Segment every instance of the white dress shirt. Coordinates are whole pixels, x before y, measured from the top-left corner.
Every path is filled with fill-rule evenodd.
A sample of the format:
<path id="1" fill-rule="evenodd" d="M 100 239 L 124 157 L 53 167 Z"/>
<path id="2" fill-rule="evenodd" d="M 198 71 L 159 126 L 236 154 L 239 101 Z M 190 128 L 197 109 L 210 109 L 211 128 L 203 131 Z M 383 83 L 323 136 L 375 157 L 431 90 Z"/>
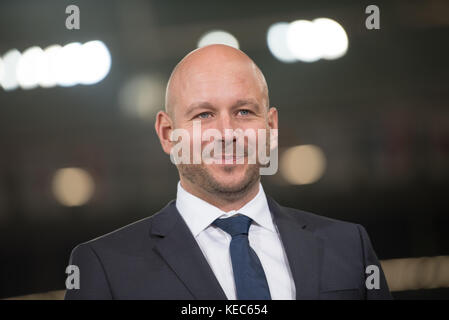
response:
<path id="1" fill-rule="evenodd" d="M 229 300 L 236 300 L 236 293 L 229 247 L 232 236 L 221 229 L 210 224 L 217 218 L 227 218 L 239 213 L 248 216 L 253 220 L 248 233 L 250 245 L 256 253 L 263 267 L 267 280 L 272 300 L 288 300 L 295 299 L 296 288 L 278 230 L 274 223 L 262 185 L 259 183 L 259 191 L 257 195 L 240 209 L 236 211 L 225 212 L 188 192 L 178 183 L 176 206 L 197 242 L 199 246 L 222 288 Z"/>

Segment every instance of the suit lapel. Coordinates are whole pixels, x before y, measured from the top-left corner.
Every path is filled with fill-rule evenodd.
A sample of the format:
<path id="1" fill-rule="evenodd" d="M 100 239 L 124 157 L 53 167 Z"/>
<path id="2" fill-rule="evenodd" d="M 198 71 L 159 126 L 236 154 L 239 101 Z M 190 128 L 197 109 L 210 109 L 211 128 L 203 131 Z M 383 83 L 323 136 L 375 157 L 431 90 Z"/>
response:
<path id="1" fill-rule="evenodd" d="M 321 240 L 315 236 L 312 232 L 307 229 L 308 225 L 307 221 L 298 214 L 294 215 L 286 211 L 286 209 L 278 205 L 274 200 L 267 196 L 269 206 L 280 234 L 294 280 L 296 289 L 296 299 L 318 299 L 321 268 L 322 263 L 323 247 Z"/>
<path id="2" fill-rule="evenodd" d="M 161 237 L 154 248 L 162 257 L 196 299 L 227 300 L 226 296 L 196 241 L 176 208 L 175 201 L 172 201 L 160 212 L 154 218 L 151 231 L 152 235 L 157 235 Z"/>

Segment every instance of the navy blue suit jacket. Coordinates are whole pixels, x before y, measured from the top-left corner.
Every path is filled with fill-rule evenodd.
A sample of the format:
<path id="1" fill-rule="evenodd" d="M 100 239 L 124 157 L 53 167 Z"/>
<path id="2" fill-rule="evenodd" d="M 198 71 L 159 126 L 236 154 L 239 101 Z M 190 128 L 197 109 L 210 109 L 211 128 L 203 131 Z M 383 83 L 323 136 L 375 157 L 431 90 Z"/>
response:
<path id="1" fill-rule="evenodd" d="M 178 211 L 174 199 L 158 213 L 95 239 L 76 246 L 72 251 L 69 264 L 78 266 L 80 273 L 80 288 L 66 291 L 65 299 L 227 299 L 225 294 L 197 243 Z M 279 231 L 295 283 L 297 299 L 392 299 L 381 267 L 365 229 L 360 225 L 328 218 L 303 211 L 280 206 L 271 198 L 267 196 L 270 209 Z M 368 265 L 375 265 L 379 267 L 380 289 L 367 289 L 365 283 L 366 275 L 365 270 Z"/>

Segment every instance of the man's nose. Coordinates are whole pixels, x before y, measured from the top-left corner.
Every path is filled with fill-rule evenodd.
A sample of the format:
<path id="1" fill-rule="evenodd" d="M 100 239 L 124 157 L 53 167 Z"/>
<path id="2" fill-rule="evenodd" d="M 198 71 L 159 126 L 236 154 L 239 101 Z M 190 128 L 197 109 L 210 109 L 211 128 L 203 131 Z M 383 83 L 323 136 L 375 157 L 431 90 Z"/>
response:
<path id="1" fill-rule="evenodd" d="M 217 118 L 216 129 L 218 130 L 223 134 L 224 134 L 226 129 L 230 129 L 234 130 L 234 122 L 231 116 L 227 114 L 223 114 L 225 115 L 220 115 L 218 119 Z"/>
<path id="2" fill-rule="evenodd" d="M 233 133 L 236 128 L 235 127 L 235 122 L 230 115 L 226 114 L 222 115 L 217 119 L 216 128 L 220 132 L 222 137 L 222 141 L 230 141 L 228 142 L 235 140 Z"/>

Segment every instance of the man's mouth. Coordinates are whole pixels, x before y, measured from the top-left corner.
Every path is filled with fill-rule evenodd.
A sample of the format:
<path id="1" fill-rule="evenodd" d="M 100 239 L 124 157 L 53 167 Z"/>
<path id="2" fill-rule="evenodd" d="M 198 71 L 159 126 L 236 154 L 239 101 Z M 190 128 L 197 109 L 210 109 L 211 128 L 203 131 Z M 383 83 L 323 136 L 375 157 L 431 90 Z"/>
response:
<path id="1" fill-rule="evenodd" d="M 246 158 L 245 157 L 244 155 L 238 156 L 235 154 L 223 154 L 220 156 L 214 156 L 213 159 L 219 161 L 224 164 L 227 163 L 231 164 L 233 163 L 235 164 L 238 160 Z"/>

